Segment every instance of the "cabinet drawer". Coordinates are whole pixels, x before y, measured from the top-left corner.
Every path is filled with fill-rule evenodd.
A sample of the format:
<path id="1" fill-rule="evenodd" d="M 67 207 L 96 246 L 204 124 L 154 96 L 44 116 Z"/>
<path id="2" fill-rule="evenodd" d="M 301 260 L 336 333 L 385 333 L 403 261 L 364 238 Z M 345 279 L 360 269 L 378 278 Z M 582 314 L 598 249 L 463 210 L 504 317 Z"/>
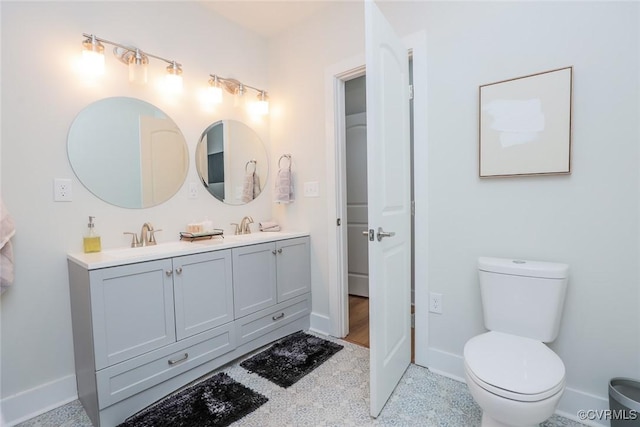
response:
<path id="1" fill-rule="evenodd" d="M 310 298 L 308 294 L 292 299 L 272 307 L 236 320 L 236 324 L 238 341 L 238 346 L 245 344 L 290 322 L 310 314 Z"/>
<path id="2" fill-rule="evenodd" d="M 104 369 L 96 373 L 99 400 L 98 404 L 100 409 L 104 408 L 195 367 L 233 350 L 237 347 L 234 324 L 230 323 L 180 341 L 157 350 Z M 168 394 L 174 390 L 166 390 Z"/>

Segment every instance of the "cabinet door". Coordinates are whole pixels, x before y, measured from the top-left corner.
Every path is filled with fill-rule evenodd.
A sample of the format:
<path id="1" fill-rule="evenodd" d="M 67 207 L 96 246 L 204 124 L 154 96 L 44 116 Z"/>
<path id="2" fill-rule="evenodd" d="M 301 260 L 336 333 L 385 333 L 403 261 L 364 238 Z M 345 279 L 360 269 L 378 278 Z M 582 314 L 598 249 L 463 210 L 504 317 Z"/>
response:
<path id="1" fill-rule="evenodd" d="M 176 335 L 178 340 L 191 336 L 234 320 L 233 309 L 232 267 L 230 250 L 224 250 L 174 258 L 173 262 L 174 274 L 174 288 L 176 327 Z"/>
<path id="2" fill-rule="evenodd" d="M 103 368 L 174 342 L 175 337 L 172 267 L 170 259 L 147 262 L 90 271 L 90 285 L 96 371 Z"/>
<path id="3" fill-rule="evenodd" d="M 310 270 L 310 246 L 308 237 L 290 239 L 276 242 L 277 258 L 277 299 L 278 303 L 282 302 L 291 298 L 310 292 L 311 285 Z"/>
<path id="4" fill-rule="evenodd" d="M 276 248 L 274 243 L 264 243 L 232 249 L 233 263 L 234 306 L 236 318 L 244 316 L 274 305 L 276 301 L 276 272 L 275 268 Z"/>

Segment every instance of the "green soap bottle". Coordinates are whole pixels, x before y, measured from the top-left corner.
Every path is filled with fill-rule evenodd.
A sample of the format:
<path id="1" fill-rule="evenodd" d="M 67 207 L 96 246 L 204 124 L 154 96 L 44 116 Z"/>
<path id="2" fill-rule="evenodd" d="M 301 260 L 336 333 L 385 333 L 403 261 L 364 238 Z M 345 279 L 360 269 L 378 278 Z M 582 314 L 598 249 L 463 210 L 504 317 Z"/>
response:
<path id="1" fill-rule="evenodd" d="M 95 229 L 95 225 L 93 221 L 95 217 L 89 216 L 88 230 L 83 240 L 84 250 L 85 253 L 100 252 L 101 250 L 101 241 L 100 236 L 96 233 Z"/>

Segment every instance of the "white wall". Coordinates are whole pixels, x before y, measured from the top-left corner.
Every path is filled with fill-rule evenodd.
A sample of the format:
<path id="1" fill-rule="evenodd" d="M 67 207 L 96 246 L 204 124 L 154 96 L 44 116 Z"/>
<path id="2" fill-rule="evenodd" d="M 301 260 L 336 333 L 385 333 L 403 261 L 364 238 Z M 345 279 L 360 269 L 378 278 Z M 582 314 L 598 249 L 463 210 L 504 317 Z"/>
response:
<path id="1" fill-rule="evenodd" d="M 65 253 L 80 250 L 87 215 L 95 215 L 105 248 L 127 245 L 122 231 L 137 231 L 145 220 L 165 230 L 159 238 L 174 239 L 187 221 L 207 216 L 230 231 L 228 223 L 250 213 L 257 221 L 273 215 L 289 228 L 308 230 L 312 233 L 313 312 L 316 325 L 328 327 L 329 291 L 327 237 L 329 222 L 326 205 L 325 69 L 364 52 L 362 4 L 351 2 L 337 3 L 268 43 L 190 2 L 28 3 L 1 2 L 2 31 L 2 197 L 19 226 L 15 241 L 17 269 L 15 286 L 2 296 L 1 380 L 3 403 L 34 394 L 31 389 L 67 381 L 74 372 Z M 390 2 L 381 7 L 402 36 L 426 29 L 428 37 L 428 93 L 415 93 L 428 98 L 428 157 L 416 160 L 428 168 L 429 191 L 415 197 L 428 199 L 429 256 L 417 253 L 417 259 L 428 264 L 428 277 L 417 277 L 417 287 L 429 282 L 431 290 L 444 294 L 444 315 L 430 317 L 430 365 L 460 376 L 462 347 L 467 339 L 483 330 L 475 267 L 476 256 L 486 255 L 544 259 L 570 263 L 571 279 L 560 336 L 553 346 L 566 363 L 568 387 L 605 399 L 607 380 L 614 375 L 640 377 L 640 320 L 638 313 L 639 128 L 638 3 L 547 2 L 480 3 Z M 269 89 L 272 102 L 271 123 L 253 124 L 264 140 L 271 140 L 270 162 L 273 167 L 282 153 L 292 153 L 298 199 L 293 205 L 272 207 L 270 188 L 247 207 L 225 207 L 202 191 L 198 200 L 187 199 L 187 185 L 171 200 L 155 208 L 135 210 L 118 209 L 95 198 L 76 180 L 66 158 L 66 135 L 73 118 L 87 104 L 107 96 L 133 96 L 157 105 L 178 123 L 193 153 L 202 129 L 222 118 L 247 119 L 229 104 L 213 115 L 202 110 L 193 94 L 211 71 Z M 477 179 L 477 85 L 568 65 L 574 65 L 574 170 L 571 176 L 488 180 Z M 126 68 L 108 56 L 106 81 L 99 87 L 86 87 L 71 70 L 71 62 L 79 53 L 82 32 L 90 32 L 180 60 L 184 64 L 186 93 L 180 102 L 169 102 L 152 87 L 138 88 L 128 85 Z M 73 178 L 74 202 L 52 202 L 52 178 Z M 320 198 L 300 198 L 303 181 L 320 181 Z M 162 64 L 151 61 L 150 80 L 162 73 Z M 192 158 L 187 183 L 198 180 Z"/>
<path id="2" fill-rule="evenodd" d="M 1 393 L 5 418 L 14 419 L 31 410 L 73 397 L 75 387 L 66 252 L 82 251 L 82 237 L 89 215 L 94 215 L 104 248 L 121 247 L 130 243 L 123 231 L 139 231 L 145 220 L 164 230 L 156 235 L 159 241 L 176 240 L 187 222 L 208 217 L 217 226 L 231 232 L 230 222 L 238 222 L 245 215 L 252 215 L 256 222 L 272 218 L 271 181 L 257 200 L 246 206 L 232 207 L 223 205 L 201 188 L 198 200 L 188 199 L 188 182 L 198 182 L 194 160 L 195 148 L 201 133 L 209 124 L 222 119 L 242 120 L 250 124 L 268 144 L 269 121 L 253 122 L 228 99 L 214 112 L 203 111 L 197 97 L 198 89 L 206 87 L 209 72 L 236 78 L 250 85 L 268 88 L 267 45 L 264 39 L 216 16 L 195 2 L 2 2 L 1 6 L 2 72 L 2 198 L 16 222 L 17 233 L 14 239 L 16 278 L 13 287 L 2 295 L 1 304 Z M 190 151 L 190 166 L 186 183 L 172 200 L 153 208 L 132 210 L 110 206 L 90 194 L 75 177 L 67 159 L 66 140 L 69 127 L 80 110 L 96 100 L 112 96 L 128 96 L 142 99 L 159 107 L 175 121 L 185 136 Z M 125 44 L 132 44 L 152 53 L 183 63 L 185 91 L 179 100 L 166 99 L 152 83 L 164 73 L 165 63 L 151 59 L 149 66 L 149 84 L 141 88 L 129 85 L 127 69 L 111 55 L 111 46 L 105 46 L 107 72 L 102 83 L 93 87 L 86 86 L 74 71 L 73 64 L 80 54 L 83 31 Z M 73 202 L 53 203 L 52 178 L 71 178 L 73 182 Z M 39 401 L 34 398 L 42 388 L 57 391 Z"/>
<path id="3" fill-rule="evenodd" d="M 328 221 L 335 222 L 335 217 L 328 218 L 327 214 L 325 108 L 325 67 L 364 52 L 363 4 L 354 2 L 338 3 L 324 9 L 307 21 L 272 39 L 270 44 L 269 57 L 273 107 L 271 117 L 271 138 L 274 157 L 283 153 L 292 153 L 294 179 L 297 197 L 296 202 L 288 206 L 276 207 L 275 215 L 278 220 L 292 228 L 309 230 L 311 234 L 312 304 L 312 326 L 325 332 L 329 331 L 329 301 L 328 255 L 327 242 Z M 319 181 L 319 198 L 301 198 L 303 183 L 307 181 Z"/>
<path id="4" fill-rule="evenodd" d="M 427 263 L 428 277 L 416 277 L 416 287 L 429 283 L 430 291 L 443 293 L 444 315 L 429 315 L 429 366 L 462 378 L 462 352 L 465 341 L 484 330 L 475 263 L 478 256 L 512 257 L 565 262 L 571 265 L 571 276 L 560 335 L 552 346 L 566 363 L 568 392 L 561 409 L 574 417 L 578 408 L 606 405 L 607 380 L 614 376 L 640 377 L 640 338 L 638 253 L 639 220 L 638 129 L 639 105 L 639 5 L 635 3 L 555 2 L 386 2 L 380 6 L 401 36 L 426 29 L 428 40 L 428 93 L 416 93 L 415 97 L 428 96 L 428 142 L 428 157 L 416 159 L 416 163 L 428 166 L 428 192 L 416 195 L 416 199 L 428 199 L 428 255 L 416 253 L 416 260 Z M 323 85 L 325 69 L 363 52 L 362 8 L 356 4 L 336 4 L 333 8 L 270 42 L 271 83 L 282 103 L 282 114 L 272 117 L 272 139 L 277 150 L 292 150 L 300 180 L 320 180 L 321 198 L 303 200 L 278 216 L 282 221 L 311 230 L 314 250 L 319 254 L 313 266 L 313 311 L 317 317 L 327 316 L 329 287 L 327 260 L 320 255 L 326 251 L 328 222 L 335 219 L 324 217 L 326 144 L 330 137 L 324 134 Z M 479 180 L 477 168 L 478 85 L 570 65 L 574 65 L 573 128 L 573 174 L 566 176 Z"/>

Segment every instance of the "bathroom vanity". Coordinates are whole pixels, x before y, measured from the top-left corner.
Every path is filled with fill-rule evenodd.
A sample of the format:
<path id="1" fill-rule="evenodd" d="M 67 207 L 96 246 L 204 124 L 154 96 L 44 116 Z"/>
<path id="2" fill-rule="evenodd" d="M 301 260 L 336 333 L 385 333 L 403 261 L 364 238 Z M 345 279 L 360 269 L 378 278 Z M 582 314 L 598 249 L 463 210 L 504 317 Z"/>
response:
<path id="1" fill-rule="evenodd" d="M 94 425 L 112 427 L 133 414 L 190 382 L 239 357 L 298 330 L 308 329 L 311 304 L 309 238 L 307 233 L 259 233 L 193 242 L 174 242 L 139 248 L 129 248 L 90 254 L 69 254 L 68 258 L 76 375 L 79 398 Z"/>

